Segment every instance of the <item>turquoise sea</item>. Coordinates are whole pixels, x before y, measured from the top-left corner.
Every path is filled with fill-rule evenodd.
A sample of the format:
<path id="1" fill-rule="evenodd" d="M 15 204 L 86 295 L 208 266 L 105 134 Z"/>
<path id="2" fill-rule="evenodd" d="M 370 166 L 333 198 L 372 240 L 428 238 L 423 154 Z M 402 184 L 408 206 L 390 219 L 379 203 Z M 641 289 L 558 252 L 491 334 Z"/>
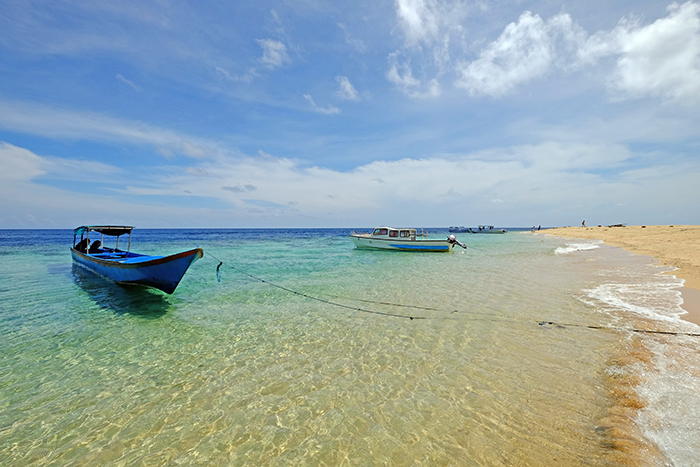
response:
<path id="1" fill-rule="evenodd" d="M 348 237 L 350 229 L 188 230 L 135 230 L 131 249 L 139 253 L 169 254 L 200 245 L 206 256 L 194 264 L 172 296 L 144 288 L 117 285 L 71 264 L 72 230 L 0 230 L 0 466 L 161 466 L 176 465 L 237 466 L 527 466 L 700 465 L 700 342 L 700 327 L 681 320 L 681 281 L 649 259 L 598 243 L 515 230 L 503 235 L 457 235 L 469 248 L 446 254 L 356 250 Z M 448 236 L 447 230 L 429 229 L 431 237 Z M 221 260 L 220 283 L 215 269 Z"/>

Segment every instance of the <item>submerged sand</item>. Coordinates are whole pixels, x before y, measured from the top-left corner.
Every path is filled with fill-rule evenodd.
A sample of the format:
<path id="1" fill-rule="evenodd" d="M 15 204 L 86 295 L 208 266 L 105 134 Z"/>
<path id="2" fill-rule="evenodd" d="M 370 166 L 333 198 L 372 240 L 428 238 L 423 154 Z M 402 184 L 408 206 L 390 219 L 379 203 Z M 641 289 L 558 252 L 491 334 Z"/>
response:
<path id="1" fill-rule="evenodd" d="M 681 290 L 684 302 L 683 307 L 688 313 L 683 318 L 700 325 L 700 226 L 674 225 L 661 226 L 657 225 L 648 226 L 600 227 L 568 227 L 545 230 L 546 233 L 567 238 L 598 239 L 602 240 L 608 245 L 622 248 L 632 253 L 652 256 L 661 264 L 677 268 L 672 274 L 685 280 L 685 287 Z"/>

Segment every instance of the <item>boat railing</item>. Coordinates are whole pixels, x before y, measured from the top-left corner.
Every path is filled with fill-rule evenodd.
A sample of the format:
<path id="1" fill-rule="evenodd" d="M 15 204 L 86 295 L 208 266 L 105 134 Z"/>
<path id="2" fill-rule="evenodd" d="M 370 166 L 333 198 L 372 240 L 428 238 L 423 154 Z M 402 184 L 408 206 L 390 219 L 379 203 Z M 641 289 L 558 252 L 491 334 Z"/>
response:
<path id="1" fill-rule="evenodd" d="M 350 235 L 370 235 L 370 233 L 369 232 L 365 232 L 351 231 Z"/>

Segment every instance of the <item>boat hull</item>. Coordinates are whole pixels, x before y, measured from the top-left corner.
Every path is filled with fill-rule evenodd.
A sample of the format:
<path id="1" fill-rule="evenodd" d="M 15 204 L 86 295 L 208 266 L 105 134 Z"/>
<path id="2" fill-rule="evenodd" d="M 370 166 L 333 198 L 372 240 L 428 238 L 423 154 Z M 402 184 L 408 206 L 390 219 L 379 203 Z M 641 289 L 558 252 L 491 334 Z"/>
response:
<path id="1" fill-rule="evenodd" d="M 71 248 L 72 259 L 77 264 L 100 275 L 120 283 L 141 285 L 156 288 L 170 294 L 174 292 L 185 273 L 192 263 L 203 257 L 203 248 L 197 248 L 165 257 L 159 257 L 136 255 L 120 259 L 105 259 L 81 252 Z"/>
<path id="2" fill-rule="evenodd" d="M 492 230 L 486 230 L 482 231 L 472 230 L 468 231 L 468 233 L 475 234 L 505 234 L 507 231 L 504 229 L 496 229 Z"/>
<path id="3" fill-rule="evenodd" d="M 453 245 L 446 240 L 410 240 L 394 239 L 372 238 L 368 236 L 359 236 L 351 235 L 351 239 L 357 248 L 364 249 L 396 250 L 403 251 L 447 252 L 452 250 Z"/>

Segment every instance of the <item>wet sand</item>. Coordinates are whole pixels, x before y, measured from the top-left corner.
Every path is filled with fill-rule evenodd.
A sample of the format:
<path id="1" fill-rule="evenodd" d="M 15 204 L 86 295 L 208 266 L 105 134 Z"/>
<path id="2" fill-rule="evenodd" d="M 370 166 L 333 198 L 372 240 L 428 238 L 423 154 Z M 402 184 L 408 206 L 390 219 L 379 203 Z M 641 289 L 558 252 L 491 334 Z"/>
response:
<path id="1" fill-rule="evenodd" d="M 651 225 L 643 226 L 609 227 L 605 226 L 595 227 L 567 227 L 544 230 L 546 233 L 567 238 L 599 239 L 611 246 L 619 247 L 636 254 L 653 256 L 660 264 L 677 268 L 672 274 L 685 280 L 685 285 L 681 290 L 683 301 L 683 308 L 689 313 L 682 315 L 683 319 L 700 325 L 700 226 L 674 225 Z"/>

